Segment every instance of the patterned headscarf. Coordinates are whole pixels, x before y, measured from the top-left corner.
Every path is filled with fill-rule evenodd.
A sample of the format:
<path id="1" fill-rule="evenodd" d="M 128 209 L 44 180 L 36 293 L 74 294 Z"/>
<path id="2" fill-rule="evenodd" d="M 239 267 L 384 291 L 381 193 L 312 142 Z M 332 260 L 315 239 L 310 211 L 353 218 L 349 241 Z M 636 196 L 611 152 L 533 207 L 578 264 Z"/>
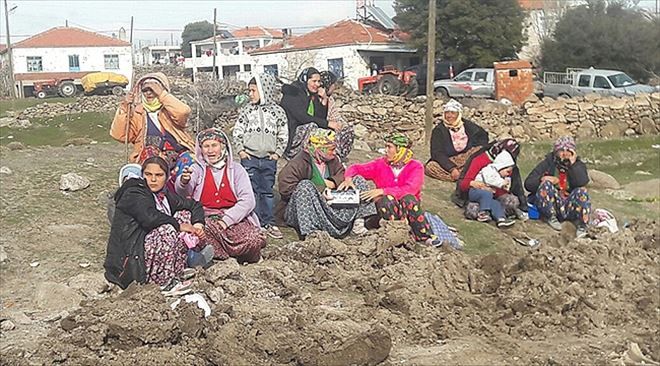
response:
<path id="1" fill-rule="evenodd" d="M 388 161 L 390 165 L 396 168 L 401 168 L 411 161 L 413 157 L 413 153 L 411 149 L 412 141 L 406 136 L 400 133 L 396 133 L 386 136 L 384 139 L 386 143 L 391 143 L 397 147 L 397 151 L 394 157 Z"/>
<path id="2" fill-rule="evenodd" d="M 311 134 L 307 143 L 307 152 L 318 162 L 326 162 L 334 159 L 334 155 L 331 156 L 327 153 L 332 149 L 336 147 L 335 134 L 333 130 L 317 129 Z"/>
<path id="3" fill-rule="evenodd" d="M 444 105 L 443 110 L 445 112 L 454 112 L 458 113 L 456 120 L 452 122 L 446 120 L 443 114 L 442 120 L 443 124 L 448 128 L 454 130 L 458 130 L 463 126 L 462 113 L 463 106 L 457 100 L 451 99 Z"/>
<path id="4" fill-rule="evenodd" d="M 336 75 L 330 71 L 324 71 L 320 73 L 321 79 L 321 86 L 327 90 L 331 86 L 336 83 L 338 79 Z"/>
<path id="5" fill-rule="evenodd" d="M 316 68 L 310 67 L 303 70 L 298 77 L 298 80 L 306 86 L 307 85 L 307 81 L 311 78 L 311 76 L 315 74 L 319 74 L 320 76 L 320 73 Z"/>
<path id="6" fill-rule="evenodd" d="M 505 139 L 498 141 L 490 147 L 489 151 L 488 151 L 492 159 L 499 155 L 502 151 L 506 151 L 510 153 L 514 160 L 517 159 L 520 152 L 520 144 L 514 139 Z"/>
<path id="7" fill-rule="evenodd" d="M 225 148 L 222 153 L 218 162 L 212 165 L 214 168 L 219 169 L 223 168 L 226 162 L 227 152 L 228 146 L 228 142 L 224 134 L 219 130 L 215 128 L 209 128 L 198 133 L 197 137 L 197 141 L 200 148 L 203 143 L 208 140 L 214 140 L 219 142 L 223 144 Z"/>
<path id="8" fill-rule="evenodd" d="M 565 150 L 576 152 L 576 144 L 574 139 L 570 136 L 564 136 L 559 138 L 558 138 L 554 144 L 553 150 L 554 154 L 560 151 Z"/>

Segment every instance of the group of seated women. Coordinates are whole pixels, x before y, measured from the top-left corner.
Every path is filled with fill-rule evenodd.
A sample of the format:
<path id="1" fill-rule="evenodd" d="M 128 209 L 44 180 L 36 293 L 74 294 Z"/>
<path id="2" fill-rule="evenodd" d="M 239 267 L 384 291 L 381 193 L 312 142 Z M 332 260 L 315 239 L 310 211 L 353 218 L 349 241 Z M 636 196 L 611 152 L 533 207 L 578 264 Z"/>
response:
<path id="1" fill-rule="evenodd" d="M 579 236 L 586 235 L 586 225 L 589 219 L 590 203 L 585 186 L 588 181 L 585 164 L 578 158 L 575 142 L 570 136 L 558 139 L 553 150 L 529 175 L 523 183 L 516 162 L 522 147 L 511 138 L 489 143 L 487 132 L 472 122 L 462 120 L 460 103 L 452 100 L 445 105 L 445 114 L 433 132 L 430 161 L 425 165 L 414 158 L 411 141 L 405 134 L 395 133 L 384 137 L 384 156 L 367 162 L 345 166 L 338 154 L 337 125 L 306 127 L 299 149 L 279 172 L 277 179 L 280 198 L 277 211 L 281 213 L 281 220 L 303 239 L 315 231 L 324 231 L 336 238 L 364 234 L 370 229 L 378 227 L 381 220 L 401 220 L 408 223 L 413 239 L 437 246 L 439 240 L 420 201 L 425 172 L 430 177 L 457 182 L 453 202 L 465 208 L 465 217 L 483 222 L 494 221 L 498 227 L 505 228 L 527 218 L 528 202 L 534 205 L 553 229 L 561 230 L 561 221 L 577 221 Z M 142 162 L 137 172 L 124 174 L 121 186 L 114 196 L 116 210 L 112 223 L 105 264 L 107 279 L 123 288 L 134 282 L 158 284 L 166 294 L 180 294 L 189 291 L 190 258 L 203 253 L 220 260 L 233 257 L 240 263 L 258 263 L 267 238 L 259 222 L 251 178 L 245 168 L 234 160 L 230 140 L 223 131 L 213 128 L 202 131 L 193 139 L 185 130 L 189 108 L 169 93 L 166 78 L 158 73 L 141 79 L 133 93 L 120 105 L 111 130 L 112 137 L 134 143 L 133 162 Z M 287 114 L 304 121 L 313 119 L 315 104 L 313 91 L 318 72 L 308 70 L 298 83 L 308 102 L 296 101 L 297 108 L 308 108 L 305 113 L 291 112 L 285 108 Z M 334 197 L 348 192 L 359 199 L 343 204 L 334 204 Z M 185 148 L 194 143 L 194 156 Z"/>

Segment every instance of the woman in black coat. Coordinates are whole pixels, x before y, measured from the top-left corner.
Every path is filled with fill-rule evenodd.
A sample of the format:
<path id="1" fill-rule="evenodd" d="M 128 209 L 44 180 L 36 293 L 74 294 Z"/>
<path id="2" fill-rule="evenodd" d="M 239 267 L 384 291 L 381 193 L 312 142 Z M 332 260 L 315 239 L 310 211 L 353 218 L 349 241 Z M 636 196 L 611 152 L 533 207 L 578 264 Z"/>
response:
<path id="1" fill-rule="evenodd" d="M 154 283 L 161 286 L 163 290 L 180 293 L 189 287 L 190 283 L 181 282 L 179 278 L 184 270 L 186 262 L 187 242 L 191 243 L 204 238 L 204 212 L 201 204 L 193 200 L 183 198 L 165 190 L 169 169 L 165 160 L 157 156 L 146 159 L 142 166 L 142 177 L 127 178 L 115 195 L 116 209 L 113 217 L 104 266 L 106 280 L 125 288 L 134 281 L 140 283 Z"/>
<path id="2" fill-rule="evenodd" d="M 431 157 L 425 167 L 425 173 L 429 177 L 445 181 L 457 181 L 467 160 L 489 142 L 488 134 L 483 128 L 471 121 L 462 118 L 462 105 L 452 98 L 444 106 L 444 112 L 442 120 L 432 131 L 430 151 Z"/>
<path id="3" fill-rule="evenodd" d="M 577 154 L 575 141 L 572 137 L 566 136 L 558 139 L 554 145 L 553 152 L 547 155 L 545 159 L 538 164 L 525 180 L 524 184 L 526 189 L 530 194 L 529 202 L 535 205 L 542 216 L 552 228 L 558 231 L 562 229 L 561 221 L 575 221 L 577 225 L 577 237 L 583 237 L 587 235 L 587 226 L 591 210 L 591 204 L 586 186 L 589 182 L 589 178 L 586 165 L 580 159 Z"/>

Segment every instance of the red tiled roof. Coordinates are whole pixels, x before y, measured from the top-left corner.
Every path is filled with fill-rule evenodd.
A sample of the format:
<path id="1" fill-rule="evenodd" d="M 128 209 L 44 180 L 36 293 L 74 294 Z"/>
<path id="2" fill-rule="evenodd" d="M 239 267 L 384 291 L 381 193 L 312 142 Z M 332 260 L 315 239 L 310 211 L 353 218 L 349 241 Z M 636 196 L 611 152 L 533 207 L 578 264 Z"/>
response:
<path id="1" fill-rule="evenodd" d="M 94 47 L 131 46 L 129 42 L 77 28 L 71 27 L 55 27 L 33 36 L 17 43 L 12 46 L 14 48 L 40 48 L 63 47 Z"/>
<path id="2" fill-rule="evenodd" d="M 260 26 L 249 27 L 247 25 L 246 27 L 237 29 L 230 32 L 236 38 L 242 38 L 265 37 L 282 38 L 283 34 L 281 30 L 265 28 Z"/>
<path id="3" fill-rule="evenodd" d="M 89 71 L 85 72 L 47 72 L 25 73 L 19 73 L 15 74 L 15 79 L 18 81 L 44 81 L 54 79 L 79 79 L 88 74 L 97 71 Z"/>
<path id="4" fill-rule="evenodd" d="M 545 0 L 518 0 L 520 7 L 524 10 L 543 10 L 545 7 Z"/>
<path id="5" fill-rule="evenodd" d="M 377 44 L 400 44 L 407 38 L 407 34 L 398 31 L 390 32 L 384 31 L 368 25 L 363 24 L 353 20 L 343 20 L 325 27 L 288 40 L 288 46 L 284 48 L 282 41 L 253 51 L 251 54 L 256 54 L 273 53 L 281 50 L 288 51 L 321 48 L 335 46 Z"/>

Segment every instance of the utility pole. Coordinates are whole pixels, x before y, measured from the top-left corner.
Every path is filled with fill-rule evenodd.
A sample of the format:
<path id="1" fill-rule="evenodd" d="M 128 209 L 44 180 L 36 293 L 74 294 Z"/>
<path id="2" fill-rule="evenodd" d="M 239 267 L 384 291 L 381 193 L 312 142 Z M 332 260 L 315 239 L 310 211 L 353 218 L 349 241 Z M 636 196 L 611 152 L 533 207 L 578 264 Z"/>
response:
<path id="1" fill-rule="evenodd" d="M 433 115 L 434 93 L 435 58 L 436 23 L 436 0 L 429 0 L 427 43 L 427 66 L 426 89 L 425 123 L 425 145 L 429 144 L 433 127 Z"/>
<path id="2" fill-rule="evenodd" d="M 213 78 L 214 80 L 218 80 L 218 73 L 216 67 L 217 44 L 216 38 L 217 18 L 217 8 L 214 8 L 213 27 L 213 61 L 212 59 L 213 65 Z"/>
<path id="3" fill-rule="evenodd" d="M 16 86 L 15 83 L 13 63 L 13 55 L 10 36 L 9 19 L 9 12 L 7 2 L 7 0 L 4 0 L 5 19 L 6 29 L 6 36 L 7 50 L 9 62 L 9 79 L 11 91 L 11 95 L 15 98 L 17 98 Z"/>

